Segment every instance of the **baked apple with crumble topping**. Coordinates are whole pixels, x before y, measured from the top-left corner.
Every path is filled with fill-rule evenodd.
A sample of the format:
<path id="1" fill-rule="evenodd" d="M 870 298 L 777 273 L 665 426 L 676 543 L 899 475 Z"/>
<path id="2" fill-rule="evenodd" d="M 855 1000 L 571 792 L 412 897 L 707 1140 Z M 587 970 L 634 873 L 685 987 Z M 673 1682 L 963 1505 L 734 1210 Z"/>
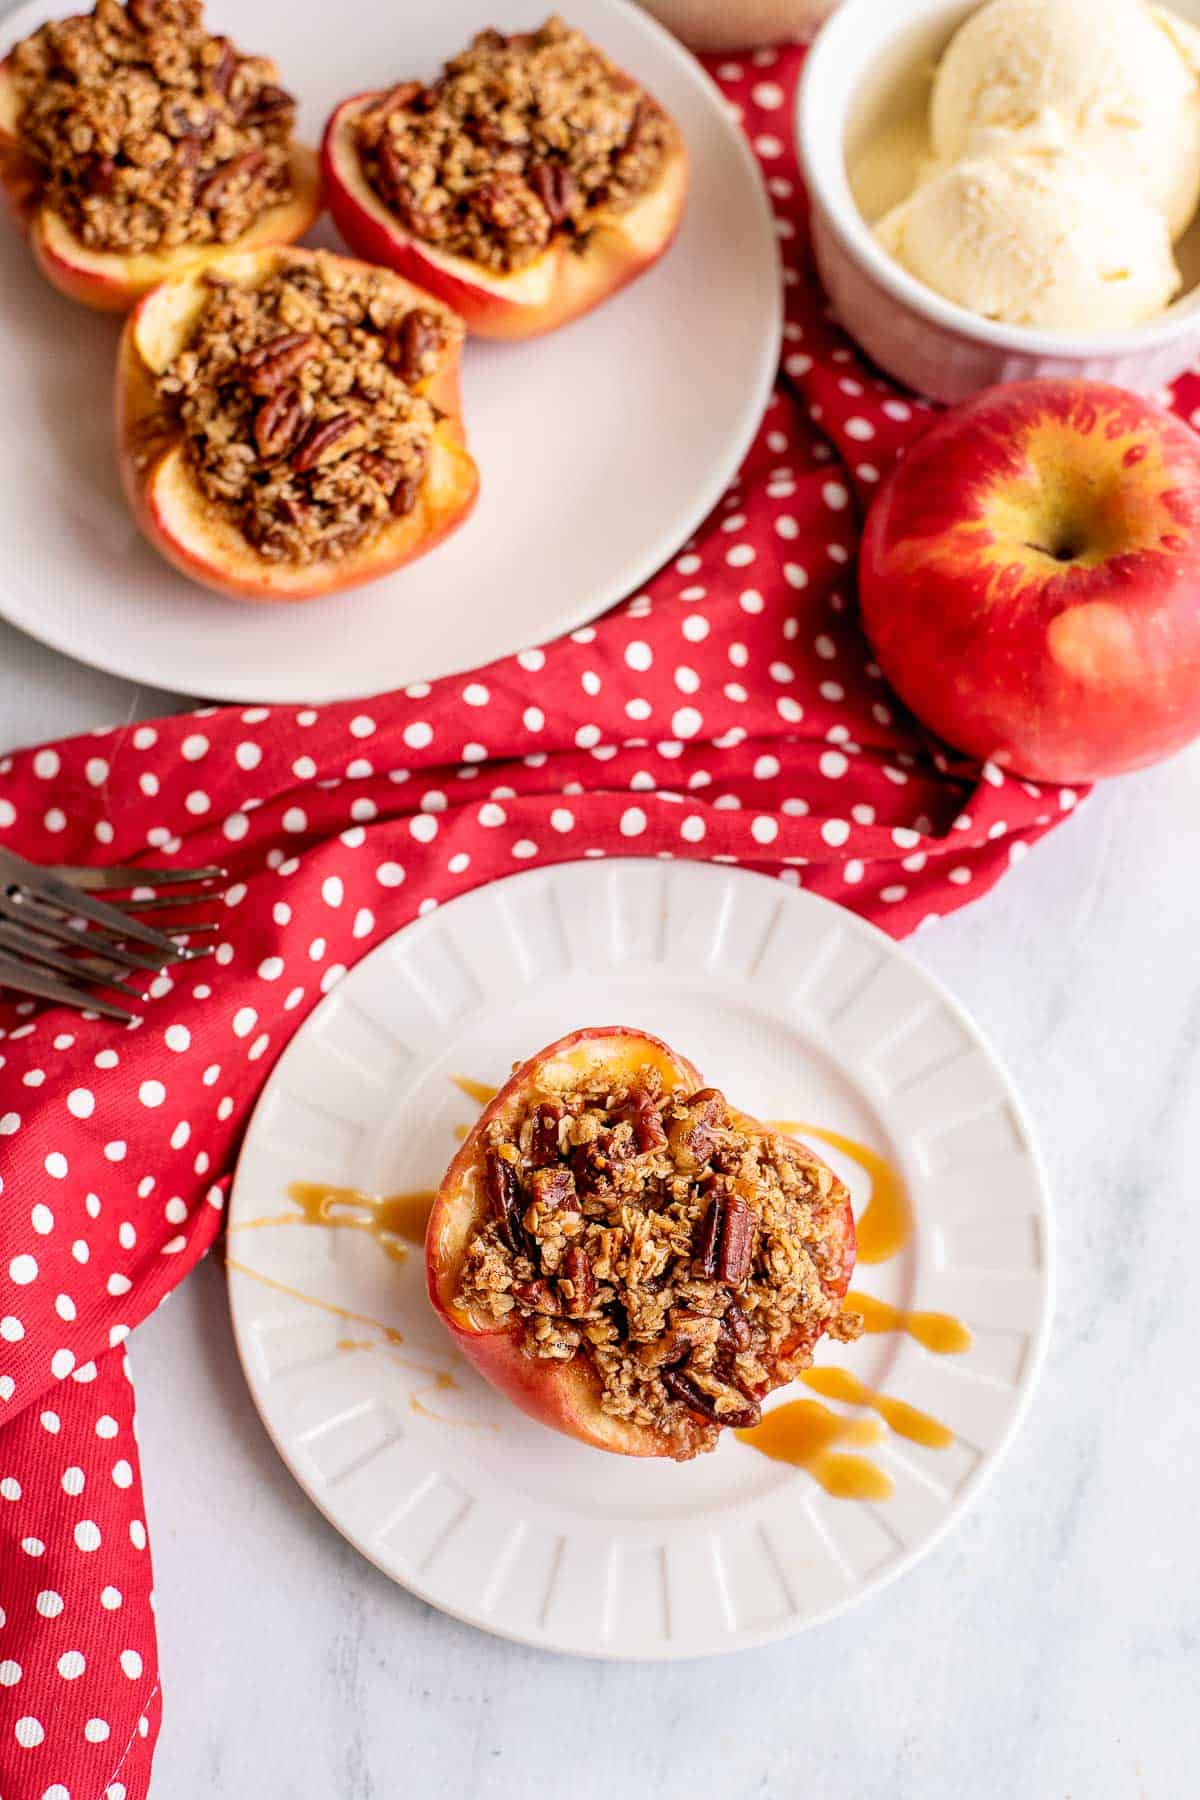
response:
<path id="1" fill-rule="evenodd" d="M 276 65 L 266 57 L 244 55 L 225 37 L 207 34 L 200 0 L 99 0 L 91 13 L 49 23 L 16 45 L 0 65 L 0 186 L 44 273 L 61 292 L 98 310 L 123 311 L 167 276 L 232 246 L 247 248 L 294 241 L 308 229 L 321 209 L 318 158 L 294 140 L 295 101 L 279 84 Z"/>
<path id="2" fill-rule="evenodd" d="M 731 1107 L 686 1059 L 644 1032 L 616 1027 L 576 1031 L 519 1065 L 480 1118 L 448 1170 L 428 1224 L 426 1259 L 429 1296 L 462 1352 L 490 1382 L 531 1416 L 568 1435 L 609 1452 L 687 1460 L 716 1446 L 722 1429 L 756 1425 L 764 1397 L 809 1366 L 820 1337 L 857 1338 L 862 1321 L 841 1309 L 856 1259 L 849 1191 L 810 1149 Z"/>
<path id="3" fill-rule="evenodd" d="M 371 580 L 428 551 L 465 519 L 476 497 L 478 479 L 459 414 L 458 370 L 464 327 L 451 310 L 393 273 L 328 253 L 288 247 L 230 255 L 167 281 L 144 298 L 125 324 L 119 356 L 117 386 L 119 456 L 125 488 L 138 521 L 150 541 L 191 578 L 235 598 L 270 602 L 312 598 Z"/>
<path id="4" fill-rule="evenodd" d="M 554 16 L 537 31 L 508 37 L 486 30 L 428 86 L 413 80 L 347 100 L 329 120 L 322 152 L 328 204 L 339 229 L 356 254 L 399 271 L 444 298 L 479 336 L 518 339 L 543 334 L 588 311 L 650 267 L 667 250 L 683 215 L 689 171 L 680 131 L 661 106 L 578 32 Z"/>

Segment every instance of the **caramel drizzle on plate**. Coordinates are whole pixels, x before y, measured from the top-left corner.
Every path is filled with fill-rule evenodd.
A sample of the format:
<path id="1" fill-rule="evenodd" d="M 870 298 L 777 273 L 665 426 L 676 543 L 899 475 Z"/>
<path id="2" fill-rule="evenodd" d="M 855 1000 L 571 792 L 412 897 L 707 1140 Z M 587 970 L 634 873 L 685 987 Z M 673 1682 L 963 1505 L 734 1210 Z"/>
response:
<path id="1" fill-rule="evenodd" d="M 436 1196 L 432 1190 L 416 1190 L 383 1196 L 373 1195 L 360 1190 L 313 1182 L 293 1182 L 287 1189 L 288 1196 L 295 1204 L 295 1210 L 234 1223 L 229 1228 L 231 1233 L 273 1226 L 314 1226 L 365 1231 L 393 1262 L 405 1262 L 411 1246 L 422 1246 L 428 1219 Z"/>
<path id="2" fill-rule="evenodd" d="M 864 1292 L 850 1291 L 842 1304 L 845 1311 L 858 1313 L 863 1317 L 865 1332 L 870 1335 L 903 1331 L 933 1354 L 944 1355 L 962 1354 L 971 1348 L 974 1341 L 972 1333 L 963 1320 L 946 1313 L 927 1311 L 905 1311 Z"/>
<path id="3" fill-rule="evenodd" d="M 482 1106 L 487 1105 L 499 1092 L 498 1087 L 464 1076 L 452 1076 L 450 1081 L 468 1097 Z"/>
<path id="4" fill-rule="evenodd" d="M 816 1400 L 798 1399 L 773 1408 L 755 1428 L 735 1431 L 736 1438 L 767 1457 L 805 1470 L 827 1493 L 838 1499 L 885 1501 L 895 1490 L 886 1472 L 867 1457 L 837 1449 L 837 1445 L 870 1446 L 882 1440 L 884 1428 L 872 1419 L 840 1415 Z"/>
<path id="5" fill-rule="evenodd" d="M 849 1156 L 867 1172 L 871 1183 L 867 1205 L 856 1225 L 858 1263 L 877 1264 L 890 1260 L 904 1248 L 911 1236 L 913 1223 L 911 1204 L 904 1179 L 880 1153 L 844 1135 L 812 1124 L 789 1121 L 770 1121 L 770 1128 L 794 1137 L 815 1138 Z"/>
<path id="6" fill-rule="evenodd" d="M 345 1337 L 336 1341 L 336 1349 L 343 1352 L 369 1352 L 379 1349 L 394 1351 L 405 1343 L 404 1336 L 397 1328 L 371 1316 L 342 1307 L 287 1284 L 231 1257 L 226 1257 L 226 1265 L 275 1292 L 350 1324 L 365 1326 L 379 1333 L 380 1337 L 371 1339 Z M 456 1390 L 459 1385 L 448 1370 L 413 1361 L 406 1356 L 392 1358 L 401 1367 L 429 1378 L 428 1386 L 413 1391 L 409 1396 L 409 1406 L 414 1412 L 442 1423 L 460 1424 L 469 1429 L 480 1428 L 472 1422 L 452 1420 L 434 1412 L 422 1402 L 421 1395 L 431 1391 Z"/>
<path id="7" fill-rule="evenodd" d="M 934 1417 L 893 1396 L 869 1388 L 847 1369 L 833 1366 L 807 1369 L 799 1378 L 805 1385 L 825 1397 L 850 1405 L 864 1406 L 878 1414 L 890 1431 L 926 1448 L 946 1449 L 954 1442 L 954 1433 Z"/>
<path id="8" fill-rule="evenodd" d="M 232 1258 L 226 1258 L 226 1266 L 248 1276 L 266 1287 L 349 1323 L 365 1325 L 381 1333 L 383 1343 L 397 1347 L 404 1344 L 405 1339 L 398 1329 L 370 1316 L 344 1308 L 306 1293 Z M 436 1373 L 420 1365 L 409 1365 L 417 1368 L 418 1372 L 430 1374 Z"/>
<path id="9" fill-rule="evenodd" d="M 788 1121 L 772 1121 L 772 1128 L 792 1136 L 816 1138 L 842 1151 L 867 1172 L 871 1183 L 867 1205 L 856 1225 L 857 1259 L 859 1263 L 876 1264 L 892 1259 L 909 1241 L 913 1224 L 911 1203 L 902 1176 L 877 1152 L 855 1140 L 817 1126 Z M 933 1354 L 960 1354 L 970 1349 L 974 1340 L 964 1321 L 944 1312 L 906 1311 L 859 1291 L 847 1294 L 843 1310 L 862 1313 L 866 1333 L 905 1332 Z"/>

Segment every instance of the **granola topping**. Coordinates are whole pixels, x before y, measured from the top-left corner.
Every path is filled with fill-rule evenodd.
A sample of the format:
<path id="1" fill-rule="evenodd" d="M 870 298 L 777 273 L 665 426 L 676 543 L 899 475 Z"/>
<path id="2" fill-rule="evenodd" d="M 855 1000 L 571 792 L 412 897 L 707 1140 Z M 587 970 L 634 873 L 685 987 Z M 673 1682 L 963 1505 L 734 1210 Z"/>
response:
<path id="1" fill-rule="evenodd" d="M 184 349 L 158 378 L 158 391 L 169 420 L 183 429 L 192 469 L 206 497 L 225 512 L 265 558 L 301 564 L 345 555 L 369 535 L 413 508 L 426 467 L 438 411 L 421 391 L 463 329 L 450 313 L 415 305 L 389 274 L 324 253 L 282 252 L 272 273 L 256 287 L 241 286 L 212 269 L 203 277 L 211 295 Z M 146 439 L 145 454 L 151 456 L 162 424 Z"/>
<path id="2" fill-rule="evenodd" d="M 472 259 L 499 273 L 513 272 L 535 259 L 558 233 L 582 243 L 598 214 L 625 212 L 652 186 L 677 138 L 674 125 L 662 110 L 581 34 L 554 16 L 526 39 L 511 40 L 494 30 L 480 33 L 429 88 L 411 80 L 392 89 L 356 120 L 359 149 L 370 184 L 412 234 L 449 253 Z"/>
<path id="3" fill-rule="evenodd" d="M 133 254 L 195 243 L 230 243 L 245 233 L 265 210 L 289 198 L 293 190 L 289 162 L 296 107 L 270 58 L 242 55 L 227 38 L 210 36 L 203 27 L 203 0 L 98 0 L 92 13 L 49 23 L 15 46 L 10 64 L 19 95 L 18 132 L 21 146 L 42 170 L 47 201 L 83 243 L 97 251 Z"/>
<path id="4" fill-rule="evenodd" d="M 577 1086 L 533 1095 L 514 1129 L 494 1119 L 485 1137 L 485 1183 L 490 1215 L 469 1243 L 455 1306 L 495 1327 L 519 1325 L 525 1355 L 550 1362 L 589 1358 L 600 1384 L 602 1409 L 619 1418 L 665 1431 L 682 1458 L 715 1446 L 721 1427 L 757 1424 L 764 1395 L 811 1364 L 811 1345 L 822 1332 L 843 1340 L 857 1337 L 862 1322 L 831 1297 L 841 1273 L 841 1231 L 846 1192 L 831 1171 L 791 1138 L 747 1133 L 717 1090 L 665 1094 L 657 1071 L 647 1064 L 628 1086 L 611 1087 L 600 1072 Z"/>

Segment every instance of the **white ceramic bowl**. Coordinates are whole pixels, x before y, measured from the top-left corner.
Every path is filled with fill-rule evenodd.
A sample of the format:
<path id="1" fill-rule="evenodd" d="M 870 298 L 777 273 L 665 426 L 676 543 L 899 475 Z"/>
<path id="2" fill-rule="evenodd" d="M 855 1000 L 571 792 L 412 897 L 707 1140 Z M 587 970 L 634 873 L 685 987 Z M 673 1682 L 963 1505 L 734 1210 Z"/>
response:
<path id="1" fill-rule="evenodd" d="M 865 92 L 901 75 L 915 60 L 936 58 L 958 24 L 980 3 L 972 0 L 845 0 L 819 33 L 807 63 L 798 98 L 797 138 L 811 200 L 814 248 L 823 283 L 842 324 L 879 366 L 915 391 L 940 401 L 957 401 L 993 383 L 1050 376 L 1089 377 L 1147 393 L 1171 382 L 1200 358 L 1200 294 L 1194 286 L 1161 317 L 1139 326 L 1098 335 L 1049 333 L 985 320 L 948 301 L 912 277 L 881 248 L 855 202 L 846 168 L 845 137 Z M 1200 0 L 1173 0 L 1173 9 L 1200 23 Z"/>

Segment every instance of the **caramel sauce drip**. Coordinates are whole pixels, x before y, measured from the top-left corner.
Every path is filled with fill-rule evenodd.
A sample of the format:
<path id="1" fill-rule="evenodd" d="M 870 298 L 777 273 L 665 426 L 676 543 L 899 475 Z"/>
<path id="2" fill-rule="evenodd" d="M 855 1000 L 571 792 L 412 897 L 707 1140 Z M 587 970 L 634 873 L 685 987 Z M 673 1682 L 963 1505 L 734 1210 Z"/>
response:
<path id="1" fill-rule="evenodd" d="M 895 1488 L 886 1472 L 865 1456 L 836 1449 L 841 1444 L 864 1447 L 881 1441 L 883 1428 L 873 1420 L 843 1417 L 817 1401 L 801 1399 L 781 1405 L 767 1414 L 758 1426 L 734 1433 L 740 1440 L 767 1457 L 806 1470 L 833 1498 L 880 1501 L 890 1498 Z"/>
<path id="2" fill-rule="evenodd" d="M 481 1105 L 487 1105 L 499 1092 L 498 1087 L 464 1076 L 452 1076 L 451 1080 L 464 1094 Z"/>
<path id="3" fill-rule="evenodd" d="M 859 1313 L 863 1317 L 865 1331 L 869 1334 L 905 1332 L 930 1352 L 940 1355 L 961 1354 L 970 1349 L 974 1341 L 971 1331 L 963 1320 L 945 1313 L 925 1311 L 907 1312 L 865 1293 L 850 1291 L 845 1298 L 842 1310 Z"/>
<path id="4" fill-rule="evenodd" d="M 401 1331 L 370 1316 L 344 1308 L 297 1289 L 232 1258 L 227 1258 L 226 1266 L 275 1291 L 350 1324 L 366 1326 L 381 1334 L 379 1338 L 344 1337 L 336 1340 L 336 1348 L 343 1352 L 371 1352 L 382 1346 L 393 1349 L 405 1343 Z M 409 1394 L 410 1410 L 441 1423 L 461 1424 L 464 1429 L 478 1429 L 472 1422 L 448 1420 L 423 1404 L 420 1396 L 423 1392 L 456 1390 L 458 1385 L 450 1371 L 396 1357 L 400 1366 L 429 1378 L 429 1386 Z"/>
<path id="5" fill-rule="evenodd" d="M 878 1414 L 893 1433 L 927 1448 L 944 1449 L 954 1442 L 954 1433 L 938 1420 L 903 1401 L 869 1388 L 846 1369 L 834 1367 L 811 1368 L 800 1376 L 805 1385 L 827 1398 L 849 1404 L 866 1406 Z"/>
<path id="6" fill-rule="evenodd" d="M 425 1389 L 410 1394 L 410 1407 L 413 1412 L 440 1423 L 452 1423 L 464 1430 L 482 1430 L 499 1431 L 499 1426 L 492 1421 L 451 1420 L 424 1404 L 420 1394 L 430 1390 Z M 456 1389 L 458 1385 L 448 1372 L 441 1371 L 436 1374 L 431 1386 L 434 1392 Z"/>
<path id="7" fill-rule="evenodd" d="M 392 1261 L 405 1262 L 409 1246 L 422 1246 L 428 1221 L 436 1195 L 429 1189 L 378 1197 L 355 1189 L 335 1187 L 313 1182 L 294 1182 L 286 1191 L 298 1210 L 237 1222 L 228 1227 L 231 1233 L 273 1226 L 301 1225 L 366 1231 Z"/>
<path id="8" fill-rule="evenodd" d="M 870 1177 L 871 1187 L 867 1205 L 856 1225 L 858 1262 L 868 1264 L 882 1263 L 894 1257 L 908 1243 L 912 1229 L 911 1203 L 903 1179 L 881 1154 L 849 1137 L 812 1124 L 789 1121 L 769 1121 L 770 1128 L 798 1138 L 814 1138 L 846 1154 L 862 1167 Z"/>
<path id="9" fill-rule="evenodd" d="M 394 1346 L 402 1346 L 405 1340 L 400 1331 L 370 1316 L 355 1312 L 308 1294 L 248 1266 L 232 1258 L 227 1258 L 227 1266 L 255 1280 L 269 1288 L 348 1323 L 364 1325 L 380 1332 L 385 1343 Z M 421 1368 L 421 1373 L 436 1374 L 433 1370 Z"/>

